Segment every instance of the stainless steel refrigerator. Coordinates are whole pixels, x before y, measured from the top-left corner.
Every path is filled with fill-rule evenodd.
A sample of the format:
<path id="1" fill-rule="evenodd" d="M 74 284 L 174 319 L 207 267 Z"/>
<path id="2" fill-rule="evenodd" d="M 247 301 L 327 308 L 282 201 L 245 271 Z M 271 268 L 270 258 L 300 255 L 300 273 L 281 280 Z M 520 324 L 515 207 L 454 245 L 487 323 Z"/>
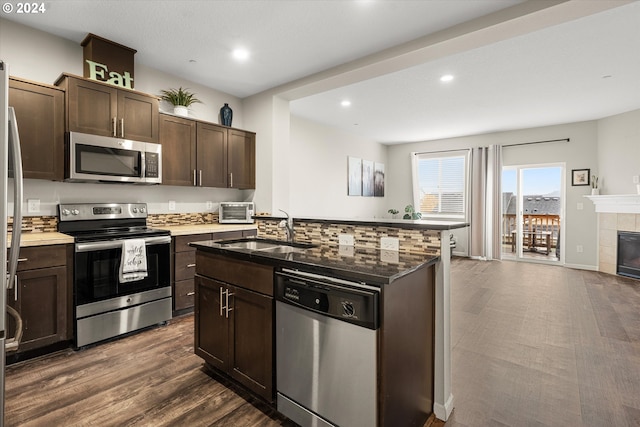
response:
<path id="1" fill-rule="evenodd" d="M 14 110 L 8 105 L 9 89 L 9 70 L 7 64 L 0 58 L 0 206 L 0 278 L 6 278 L 5 289 L 0 289 L 0 427 L 4 427 L 5 387 L 5 357 L 7 351 L 13 351 L 17 350 L 22 334 L 22 321 L 16 310 L 6 305 L 7 289 L 13 289 L 17 286 L 16 273 L 20 243 L 23 192 L 22 167 L 18 130 Z M 11 245 L 8 264 L 2 260 L 7 259 L 8 233 L 8 184 L 13 186 L 13 221 Z M 15 336 L 7 338 L 7 314 L 14 318 L 15 328 Z"/>

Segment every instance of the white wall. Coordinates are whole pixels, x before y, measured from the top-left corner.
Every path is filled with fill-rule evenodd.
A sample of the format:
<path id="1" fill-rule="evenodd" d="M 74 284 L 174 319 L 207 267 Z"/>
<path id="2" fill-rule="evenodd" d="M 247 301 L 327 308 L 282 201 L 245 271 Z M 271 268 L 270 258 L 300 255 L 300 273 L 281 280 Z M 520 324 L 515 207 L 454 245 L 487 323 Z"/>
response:
<path id="1" fill-rule="evenodd" d="M 388 204 L 390 189 L 386 186 L 385 197 L 347 196 L 347 160 L 348 156 L 384 163 L 387 175 L 391 168 L 387 163 L 387 147 L 374 141 L 366 139 L 292 115 L 291 119 L 290 152 L 290 200 L 291 210 L 298 216 L 319 217 L 360 218 L 389 217 L 387 210 L 392 207 Z"/>
<path id="2" fill-rule="evenodd" d="M 586 122 L 480 135 L 450 139 L 389 146 L 388 151 L 387 188 L 389 196 L 389 205 L 404 206 L 412 202 L 411 169 L 410 156 L 411 152 L 422 152 L 460 149 L 497 144 L 501 145 L 566 138 L 570 138 L 570 143 L 552 143 L 503 148 L 503 164 L 507 166 L 565 162 L 566 168 L 565 184 L 566 188 L 565 262 L 569 265 L 590 268 L 597 268 L 597 218 L 593 204 L 582 196 L 590 194 L 589 187 L 571 187 L 571 169 L 590 168 L 592 173 L 598 174 L 597 121 Z M 583 253 L 577 253 L 577 245 L 583 245 Z M 578 211 L 578 203 L 582 203 L 583 209 Z"/>
<path id="3" fill-rule="evenodd" d="M 55 215 L 57 203 L 108 201 L 131 202 L 135 201 L 148 202 L 150 213 L 168 213 L 168 200 L 176 200 L 176 210 L 170 212 L 203 212 L 212 209 L 206 209 L 206 201 L 218 202 L 222 201 L 251 200 L 254 192 L 224 189 L 212 189 L 166 186 L 140 186 L 109 184 L 94 184 L 60 183 L 38 180 L 26 180 L 24 191 L 25 199 L 41 199 L 41 211 L 25 215 Z M 82 47 L 77 43 L 0 18 L 0 57 L 9 64 L 11 75 L 42 83 L 53 84 L 63 72 L 81 76 L 83 72 Z M 161 89 L 181 86 L 190 88 L 203 103 L 192 106 L 192 117 L 203 120 L 219 123 L 219 110 L 226 102 L 234 109 L 233 126 L 242 129 L 244 120 L 243 107 L 241 100 L 230 95 L 136 63 L 134 84 L 135 90 L 153 95 L 157 95 Z M 170 111 L 171 107 L 161 102 L 161 110 Z M 256 143 L 260 144 L 259 134 Z"/>
<path id="4" fill-rule="evenodd" d="M 633 183 L 633 176 L 640 176 L 640 110 L 633 111 L 609 117 L 598 121 L 598 152 L 600 177 L 602 185 L 600 194 L 614 195 L 619 194 L 637 194 L 636 184 Z"/>

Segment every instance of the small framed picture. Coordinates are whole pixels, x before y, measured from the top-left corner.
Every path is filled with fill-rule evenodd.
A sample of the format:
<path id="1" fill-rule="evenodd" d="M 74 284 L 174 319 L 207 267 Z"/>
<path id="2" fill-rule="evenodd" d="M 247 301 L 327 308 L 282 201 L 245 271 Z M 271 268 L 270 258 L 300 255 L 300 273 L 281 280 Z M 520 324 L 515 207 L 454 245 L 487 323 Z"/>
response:
<path id="1" fill-rule="evenodd" d="M 590 186 L 590 169 L 572 169 L 572 186 Z"/>

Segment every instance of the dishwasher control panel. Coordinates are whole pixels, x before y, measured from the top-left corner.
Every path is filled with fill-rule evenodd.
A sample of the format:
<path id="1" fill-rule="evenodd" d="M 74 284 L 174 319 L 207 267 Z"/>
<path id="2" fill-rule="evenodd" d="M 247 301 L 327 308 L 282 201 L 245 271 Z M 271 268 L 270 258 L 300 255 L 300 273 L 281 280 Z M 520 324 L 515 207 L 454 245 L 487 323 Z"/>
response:
<path id="1" fill-rule="evenodd" d="M 302 277 L 293 274 L 277 272 L 276 277 L 276 286 L 275 299 L 280 301 L 345 321 L 367 327 L 371 329 L 378 329 L 378 304 L 379 294 L 378 290 L 361 289 L 331 282 L 329 279 Z"/>

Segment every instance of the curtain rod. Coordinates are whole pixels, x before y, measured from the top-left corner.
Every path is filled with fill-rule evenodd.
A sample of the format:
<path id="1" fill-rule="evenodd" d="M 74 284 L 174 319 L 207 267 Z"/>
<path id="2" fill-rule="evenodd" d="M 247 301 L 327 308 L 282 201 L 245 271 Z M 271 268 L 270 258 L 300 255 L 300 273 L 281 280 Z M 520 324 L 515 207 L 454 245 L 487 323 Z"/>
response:
<path id="1" fill-rule="evenodd" d="M 501 146 L 503 147 L 507 147 L 518 146 L 536 144 L 546 143 L 559 142 L 570 142 L 570 138 L 565 138 L 561 139 L 547 140 L 540 141 L 536 141 L 520 143 L 510 144 L 505 144 Z"/>
<path id="2" fill-rule="evenodd" d="M 504 144 L 500 147 L 508 147 L 528 145 L 537 144 L 559 142 L 570 142 L 570 138 L 564 138 L 560 139 L 548 140 L 525 142 L 521 143 L 508 144 Z M 462 149 L 438 150 L 439 151 L 413 152 L 412 155 L 428 154 L 449 153 L 465 151 L 470 151 L 472 148 L 460 148 Z"/>
<path id="3" fill-rule="evenodd" d="M 462 148 L 458 149 L 454 149 L 444 150 L 432 151 L 412 152 L 412 155 L 429 154 L 448 153 L 463 152 L 467 152 L 471 151 L 471 148 Z"/>

